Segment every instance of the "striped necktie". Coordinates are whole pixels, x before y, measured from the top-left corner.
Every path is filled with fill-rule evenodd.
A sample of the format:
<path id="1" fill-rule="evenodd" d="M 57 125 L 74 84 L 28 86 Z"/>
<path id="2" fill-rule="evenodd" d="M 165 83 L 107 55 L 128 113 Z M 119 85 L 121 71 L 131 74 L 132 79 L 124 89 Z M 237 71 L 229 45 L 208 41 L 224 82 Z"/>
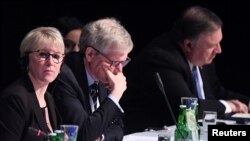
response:
<path id="1" fill-rule="evenodd" d="M 98 88 L 98 84 L 97 83 L 93 83 L 90 87 L 90 95 L 92 98 L 94 106 L 94 110 L 98 109 L 97 108 L 97 99 L 99 91 Z"/>

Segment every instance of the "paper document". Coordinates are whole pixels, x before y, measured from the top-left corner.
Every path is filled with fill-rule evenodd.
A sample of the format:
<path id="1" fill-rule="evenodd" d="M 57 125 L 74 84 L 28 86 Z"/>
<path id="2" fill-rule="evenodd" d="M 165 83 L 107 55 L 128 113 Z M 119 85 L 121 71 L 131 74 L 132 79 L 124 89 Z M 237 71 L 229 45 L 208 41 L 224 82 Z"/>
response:
<path id="1" fill-rule="evenodd" d="M 248 113 L 237 113 L 233 115 L 230 117 L 235 118 L 247 118 L 248 119 L 249 118 L 250 120 L 250 114 Z"/>

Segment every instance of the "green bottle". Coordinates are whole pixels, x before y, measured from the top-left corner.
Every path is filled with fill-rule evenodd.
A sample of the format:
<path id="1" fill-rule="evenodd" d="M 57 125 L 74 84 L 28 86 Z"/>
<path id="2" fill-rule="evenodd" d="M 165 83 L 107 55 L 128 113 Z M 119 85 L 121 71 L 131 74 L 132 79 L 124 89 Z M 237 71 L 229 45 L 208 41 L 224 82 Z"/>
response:
<path id="1" fill-rule="evenodd" d="M 57 141 L 64 141 L 64 131 L 62 130 L 56 130 L 53 132 L 57 134 Z"/>
<path id="2" fill-rule="evenodd" d="M 57 134 L 55 133 L 50 133 L 48 134 L 49 138 L 49 141 L 57 141 Z"/>
<path id="3" fill-rule="evenodd" d="M 187 109 L 186 105 L 181 105 L 180 104 L 179 109 L 178 124 L 175 126 L 177 126 L 175 130 L 175 136 L 174 140 L 177 141 L 185 139 L 188 139 L 189 138 L 189 134 L 190 132 L 186 125 L 186 109 Z"/>

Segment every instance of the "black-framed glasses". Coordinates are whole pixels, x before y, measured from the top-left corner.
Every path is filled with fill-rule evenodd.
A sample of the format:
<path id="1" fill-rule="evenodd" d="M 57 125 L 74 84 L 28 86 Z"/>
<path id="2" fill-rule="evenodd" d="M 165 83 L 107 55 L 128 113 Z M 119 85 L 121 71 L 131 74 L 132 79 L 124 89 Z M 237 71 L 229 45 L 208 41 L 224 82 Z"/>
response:
<path id="1" fill-rule="evenodd" d="M 103 53 L 97 49 L 93 47 L 89 46 L 92 48 L 97 52 L 103 56 L 104 57 L 111 62 L 111 66 L 117 67 L 119 64 L 122 64 L 122 67 L 125 67 L 131 60 L 128 56 L 127 59 L 123 61 L 114 61 L 112 60 Z"/>
<path id="2" fill-rule="evenodd" d="M 64 54 L 62 54 L 56 53 L 52 54 L 47 51 L 41 50 L 37 50 L 35 51 L 31 51 L 27 52 L 28 54 L 33 53 L 35 53 L 37 56 L 39 60 L 39 61 L 43 61 L 47 60 L 51 55 L 52 57 L 52 59 L 54 63 L 58 64 L 62 62 L 64 57 Z"/>

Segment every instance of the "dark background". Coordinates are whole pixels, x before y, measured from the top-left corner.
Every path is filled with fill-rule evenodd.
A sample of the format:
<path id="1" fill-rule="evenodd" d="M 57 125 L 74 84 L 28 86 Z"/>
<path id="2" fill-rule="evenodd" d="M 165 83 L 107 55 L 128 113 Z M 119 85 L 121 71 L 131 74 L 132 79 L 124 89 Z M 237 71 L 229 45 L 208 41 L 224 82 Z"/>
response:
<path id="1" fill-rule="evenodd" d="M 246 3 L 248 2 L 241 2 L 238 0 L 181 0 L 169 0 L 161 1 L 157 0 L 131 1 L 85 1 L 81 2 L 72 0 L 63 2 L 57 1 L 52 2 L 48 1 L 33 2 L 29 1 L 22 2 L 10 1 L 5 1 L 1 0 L 1 17 L 0 59 L 0 91 L 4 88 L 20 75 L 20 67 L 18 62 L 19 56 L 19 46 L 26 33 L 39 26 L 45 26 L 57 18 L 63 16 L 74 16 L 81 20 L 84 23 L 103 17 L 113 16 L 120 20 L 121 22 L 130 33 L 134 42 L 134 49 L 130 55 L 133 60 L 142 48 L 154 38 L 170 28 L 170 27 L 184 9 L 192 5 L 200 5 L 208 8 L 216 13 L 223 20 L 224 24 L 223 32 L 224 36 L 222 42 L 222 54 L 218 55 L 215 61 L 217 68 L 218 74 L 224 86 L 233 90 L 248 94 L 250 97 L 249 90 L 250 90 L 249 83 L 249 57 L 250 55 L 247 50 L 249 50 L 249 40 L 250 25 L 249 18 L 250 8 Z"/>

